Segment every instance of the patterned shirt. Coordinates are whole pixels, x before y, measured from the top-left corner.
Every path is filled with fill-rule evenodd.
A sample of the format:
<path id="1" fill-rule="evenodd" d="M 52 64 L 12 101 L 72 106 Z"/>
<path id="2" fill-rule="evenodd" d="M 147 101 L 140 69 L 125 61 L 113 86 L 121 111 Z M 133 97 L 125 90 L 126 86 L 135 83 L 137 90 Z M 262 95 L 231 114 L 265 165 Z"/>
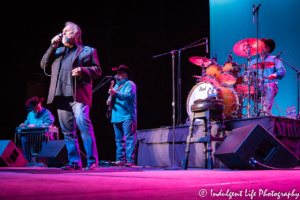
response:
<path id="1" fill-rule="evenodd" d="M 264 68 L 264 72 L 263 76 L 266 77 L 264 80 L 264 84 L 273 83 L 274 83 L 277 85 L 278 85 L 278 81 L 276 79 L 277 79 L 281 80 L 285 75 L 286 74 L 286 70 L 284 66 L 283 65 L 281 60 L 277 59 L 274 60 L 275 56 L 272 56 L 268 54 L 268 56 L 267 54 L 263 60 L 263 61 L 267 62 L 271 62 L 275 63 L 275 66 L 271 68 L 265 69 Z M 277 78 L 270 80 L 266 78 L 271 75 L 272 74 L 276 74 Z M 251 65 L 257 63 L 257 60 L 256 58 L 251 61 Z M 259 75 L 263 74 L 262 73 L 262 69 L 258 70 Z M 262 62 L 259 55 L 259 60 L 258 62 Z"/>

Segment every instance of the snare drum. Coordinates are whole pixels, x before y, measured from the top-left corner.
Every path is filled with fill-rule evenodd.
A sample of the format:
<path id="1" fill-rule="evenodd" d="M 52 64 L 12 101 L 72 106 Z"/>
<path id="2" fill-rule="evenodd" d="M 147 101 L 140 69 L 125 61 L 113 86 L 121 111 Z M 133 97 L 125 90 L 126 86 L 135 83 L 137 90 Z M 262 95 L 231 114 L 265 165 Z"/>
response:
<path id="1" fill-rule="evenodd" d="M 233 85 L 237 82 L 238 74 L 240 73 L 241 69 L 241 67 L 235 62 L 227 62 L 229 63 L 225 63 L 221 73 L 219 76 L 219 80 L 223 83 L 229 85 Z"/>
<path id="2" fill-rule="evenodd" d="M 255 91 L 253 80 L 253 76 L 247 71 L 245 71 L 242 76 L 239 76 L 236 83 L 235 87 L 241 92 L 245 94 L 248 94 L 249 90 L 248 85 L 248 79 L 250 82 L 250 93 L 251 95 L 254 94 L 254 89 Z"/>
<path id="3" fill-rule="evenodd" d="M 229 86 L 221 85 L 221 86 L 217 88 L 218 92 L 218 97 L 221 101 L 222 104 L 224 104 L 224 109 L 223 113 L 225 117 L 226 116 L 233 112 L 238 110 L 242 104 L 240 95 L 236 92 L 234 88 Z M 191 107 L 194 103 L 195 100 L 199 99 L 203 99 L 207 98 L 207 93 L 209 89 L 214 87 L 214 85 L 206 82 L 201 82 L 199 83 L 193 87 L 188 96 L 186 104 L 186 107 L 188 115 L 190 116 L 191 112 Z M 230 117 L 225 118 L 229 120 Z"/>
<path id="4" fill-rule="evenodd" d="M 222 70 L 222 67 L 221 67 L 217 65 L 210 65 L 207 69 L 206 67 L 206 71 L 203 77 L 202 76 L 202 81 L 205 81 L 212 84 L 216 86 L 219 86 L 220 85 L 219 76 Z"/>

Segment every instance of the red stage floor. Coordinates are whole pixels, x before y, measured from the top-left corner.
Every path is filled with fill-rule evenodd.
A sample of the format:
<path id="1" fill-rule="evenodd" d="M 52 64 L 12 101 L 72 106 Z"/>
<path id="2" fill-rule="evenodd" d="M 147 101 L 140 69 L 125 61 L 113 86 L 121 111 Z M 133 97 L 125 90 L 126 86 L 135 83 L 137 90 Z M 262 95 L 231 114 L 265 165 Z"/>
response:
<path id="1" fill-rule="evenodd" d="M 15 168 L 3 168 L 0 168 L 0 199 L 66 199 L 81 199 L 85 200 L 90 199 L 238 199 L 300 199 L 300 167 L 293 170 L 283 170 L 263 171 L 257 170 L 249 171 L 245 171 L 221 169 L 208 170 L 198 169 L 190 169 L 186 171 L 180 170 L 172 171 L 155 168 L 148 168 L 136 167 L 132 168 L 118 167 L 99 167 L 94 171 L 64 171 L 60 169 L 37 167 Z"/>

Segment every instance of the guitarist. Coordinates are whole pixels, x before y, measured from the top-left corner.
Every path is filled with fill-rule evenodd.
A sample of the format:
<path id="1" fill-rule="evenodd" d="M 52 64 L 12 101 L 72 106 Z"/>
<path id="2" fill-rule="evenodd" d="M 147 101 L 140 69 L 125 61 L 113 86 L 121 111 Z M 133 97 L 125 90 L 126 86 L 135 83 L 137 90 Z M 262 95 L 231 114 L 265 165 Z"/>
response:
<path id="1" fill-rule="evenodd" d="M 116 160 L 115 164 L 119 166 L 123 166 L 132 167 L 134 164 L 134 158 L 136 138 L 137 122 L 137 110 L 136 91 L 136 87 L 135 82 L 131 81 L 133 77 L 133 73 L 126 65 L 121 65 L 117 68 L 112 68 L 112 71 L 117 71 L 116 82 L 116 86 L 111 86 L 108 92 L 110 95 L 107 101 L 107 105 L 111 105 L 112 108 L 111 121 L 113 125 L 115 133 L 116 147 L 117 147 L 116 154 Z"/>

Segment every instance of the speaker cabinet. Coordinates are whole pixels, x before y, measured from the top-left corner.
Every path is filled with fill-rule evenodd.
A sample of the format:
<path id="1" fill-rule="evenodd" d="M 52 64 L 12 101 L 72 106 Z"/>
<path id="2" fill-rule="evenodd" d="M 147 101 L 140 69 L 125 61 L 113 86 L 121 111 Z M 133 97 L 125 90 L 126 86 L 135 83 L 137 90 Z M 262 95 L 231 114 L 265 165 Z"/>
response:
<path id="1" fill-rule="evenodd" d="M 42 151 L 38 154 L 37 158 L 48 167 L 61 167 L 67 164 L 68 162 L 68 154 L 65 142 L 65 140 L 52 140 L 54 141 L 49 141 Z M 84 168 L 87 164 L 87 158 L 85 154 L 83 154 L 80 150 L 81 155 L 82 165 Z"/>
<path id="2" fill-rule="evenodd" d="M 28 162 L 19 150 L 14 144 L 11 140 L 0 140 L 0 166 L 3 167 L 26 167 L 28 163 Z"/>
<path id="3" fill-rule="evenodd" d="M 235 129 L 228 136 L 214 153 L 214 156 L 221 161 L 224 165 L 230 169 L 241 169 L 245 170 L 252 169 L 257 169 L 255 165 L 251 164 L 250 160 L 254 159 L 258 162 L 267 166 L 278 168 L 290 168 L 295 167 L 299 160 L 293 153 L 289 150 L 278 140 L 270 133 L 266 130 L 259 124 L 252 124 L 247 126 Z"/>

